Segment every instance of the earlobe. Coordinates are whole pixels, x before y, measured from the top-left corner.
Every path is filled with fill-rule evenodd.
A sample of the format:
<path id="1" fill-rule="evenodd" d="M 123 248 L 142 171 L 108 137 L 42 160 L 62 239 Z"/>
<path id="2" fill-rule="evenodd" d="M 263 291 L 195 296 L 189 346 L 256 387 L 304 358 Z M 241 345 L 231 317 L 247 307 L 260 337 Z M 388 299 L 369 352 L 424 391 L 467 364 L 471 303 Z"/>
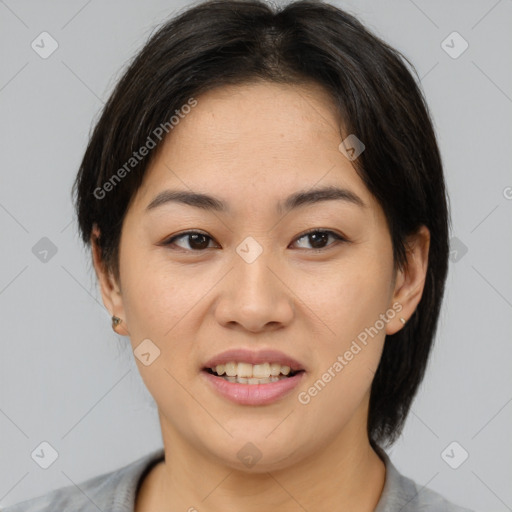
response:
<path id="1" fill-rule="evenodd" d="M 409 317 L 404 311 L 403 305 L 398 301 L 395 300 L 393 303 L 393 308 L 396 312 L 396 314 L 386 325 L 385 331 L 386 335 L 390 335 L 394 334 L 403 328 L 406 324 Z M 399 305 L 400 307 L 399 309 L 395 306 Z"/>
<path id="2" fill-rule="evenodd" d="M 124 311 L 122 297 L 120 289 L 116 280 L 112 274 L 107 268 L 103 260 L 99 240 L 101 234 L 98 226 L 94 224 L 91 235 L 91 246 L 93 262 L 101 293 L 103 302 L 106 308 L 112 317 L 112 329 L 118 334 L 128 336 L 129 334 L 125 321 L 123 321 L 124 315 Z"/>
<path id="3" fill-rule="evenodd" d="M 121 335 L 128 336 L 130 335 L 127 328 L 122 319 L 114 315 L 112 317 L 112 328 L 116 333 Z"/>
<path id="4" fill-rule="evenodd" d="M 413 314 L 422 297 L 428 266 L 428 258 L 430 243 L 430 232 L 426 226 L 422 225 L 415 234 L 410 236 L 407 241 L 406 252 L 407 261 L 404 269 L 398 271 L 392 303 L 397 302 L 401 304 L 402 308 L 397 316 L 386 325 L 386 334 L 393 334 L 399 331 Z"/>

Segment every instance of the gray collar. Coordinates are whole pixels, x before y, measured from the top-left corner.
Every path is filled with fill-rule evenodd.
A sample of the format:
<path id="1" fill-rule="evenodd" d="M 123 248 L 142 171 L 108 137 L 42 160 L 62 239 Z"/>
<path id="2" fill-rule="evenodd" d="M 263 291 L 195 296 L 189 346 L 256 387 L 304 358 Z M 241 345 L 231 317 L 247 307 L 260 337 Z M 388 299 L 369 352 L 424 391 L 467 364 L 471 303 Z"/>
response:
<path id="1" fill-rule="evenodd" d="M 165 459 L 164 449 L 160 448 L 116 470 L 96 476 L 79 484 L 53 490 L 46 494 L 20 503 L 2 510 L 6 512 L 40 512 L 100 510 L 111 512 L 133 512 L 138 488 L 144 478 L 154 466 Z M 399 473 L 383 450 L 378 448 L 377 452 L 385 464 L 386 472 L 384 488 L 375 512 L 473 512 L 454 505 L 432 490 L 418 485 L 412 480 L 405 477 Z"/>

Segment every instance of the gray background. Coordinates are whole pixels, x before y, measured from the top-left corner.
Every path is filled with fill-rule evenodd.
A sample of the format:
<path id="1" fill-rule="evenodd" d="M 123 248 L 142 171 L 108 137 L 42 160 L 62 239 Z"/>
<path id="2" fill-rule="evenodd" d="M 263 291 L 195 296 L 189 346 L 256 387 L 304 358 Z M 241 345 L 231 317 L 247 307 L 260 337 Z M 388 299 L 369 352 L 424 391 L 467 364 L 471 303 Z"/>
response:
<path id="1" fill-rule="evenodd" d="M 0 47 L 3 55 L 0 71 L 1 166 L 0 209 L 1 256 L 0 265 L 0 505 L 5 506 L 122 466 L 162 445 L 155 405 L 139 376 L 127 339 L 113 334 L 88 257 L 78 240 L 70 191 L 92 125 L 126 63 L 142 45 L 155 26 L 186 4 L 173 1 L 26 1 L 0 0 Z M 393 462 L 404 473 L 461 504 L 487 512 L 512 510 L 512 371 L 512 198 L 510 160 L 512 75 L 509 57 L 512 46 L 512 0 L 446 1 L 395 0 L 384 2 L 359 1 L 334 3 L 357 15 L 368 27 L 407 55 L 417 68 L 434 119 L 443 158 L 453 217 L 452 259 L 437 340 L 428 373 L 410 413 L 403 436 L 390 451 Z M 58 451 L 58 459 L 46 471 L 37 465 L 30 454 L 45 440 Z M 30 46 L 42 31 L 48 31 L 60 47 L 44 60 Z M 440 44 L 455 30 L 470 44 L 458 58 L 451 58 Z M 468 460 L 453 470 L 440 455 L 453 440 L 460 444 L 447 452 L 452 465 L 461 460 L 462 448 L 469 453 Z M 43 236 L 52 241 L 58 251 L 42 259 Z M 461 40 L 448 41 L 452 52 L 460 49 Z"/>

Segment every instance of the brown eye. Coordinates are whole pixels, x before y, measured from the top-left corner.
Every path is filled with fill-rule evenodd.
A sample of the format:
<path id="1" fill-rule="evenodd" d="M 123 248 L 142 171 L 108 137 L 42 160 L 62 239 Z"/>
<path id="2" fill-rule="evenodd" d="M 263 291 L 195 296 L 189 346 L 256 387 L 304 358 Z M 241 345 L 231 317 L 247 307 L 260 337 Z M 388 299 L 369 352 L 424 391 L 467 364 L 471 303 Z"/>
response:
<path id="1" fill-rule="evenodd" d="M 211 237 L 201 232 L 189 231 L 173 237 L 165 241 L 163 245 L 168 246 L 176 245 L 181 248 L 186 250 L 197 251 L 202 251 L 208 248 L 210 240 L 214 240 Z M 175 242 L 183 239 L 188 245 L 188 247 L 183 247 Z"/>
<path id="2" fill-rule="evenodd" d="M 212 247 L 208 246 L 213 239 L 204 233 L 195 231 L 188 231 L 174 236 L 163 243 L 164 246 L 176 246 L 182 249 L 194 252 L 200 252 Z M 330 238 L 340 242 L 348 242 L 347 239 L 330 230 L 320 230 L 316 229 L 308 232 L 296 239 L 296 242 L 305 239 L 310 245 L 312 250 L 317 251 L 321 251 L 331 246 L 337 244 L 328 243 Z M 184 242 L 176 243 L 184 239 L 186 246 L 180 245 Z M 309 249 L 307 246 L 303 248 Z"/>
<path id="3" fill-rule="evenodd" d="M 300 236 L 300 237 L 296 239 L 298 241 L 303 239 L 307 239 L 307 241 L 311 246 L 313 250 L 321 250 L 325 249 L 330 236 L 337 241 L 346 242 L 347 240 L 343 237 L 332 231 L 328 230 L 320 230 L 316 229 L 318 230 L 313 230 Z M 330 244 L 326 247 L 328 247 L 334 244 Z"/>

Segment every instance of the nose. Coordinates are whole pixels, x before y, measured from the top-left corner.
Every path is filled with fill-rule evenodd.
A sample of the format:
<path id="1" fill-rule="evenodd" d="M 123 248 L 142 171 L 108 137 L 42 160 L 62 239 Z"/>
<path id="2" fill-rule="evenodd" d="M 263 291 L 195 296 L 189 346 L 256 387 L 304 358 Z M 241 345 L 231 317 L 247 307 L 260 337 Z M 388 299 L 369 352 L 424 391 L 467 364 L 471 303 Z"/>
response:
<path id="1" fill-rule="evenodd" d="M 234 258 L 234 267 L 227 275 L 223 283 L 216 305 L 215 315 L 218 322 L 225 327 L 237 327 L 254 333 L 277 330 L 291 323 L 294 315 L 293 294 L 285 284 L 285 279 L 279 275 L 278 265 L 273 264 L 264 252 L 256 260 L 249 263 L 236 254 Z"/>

